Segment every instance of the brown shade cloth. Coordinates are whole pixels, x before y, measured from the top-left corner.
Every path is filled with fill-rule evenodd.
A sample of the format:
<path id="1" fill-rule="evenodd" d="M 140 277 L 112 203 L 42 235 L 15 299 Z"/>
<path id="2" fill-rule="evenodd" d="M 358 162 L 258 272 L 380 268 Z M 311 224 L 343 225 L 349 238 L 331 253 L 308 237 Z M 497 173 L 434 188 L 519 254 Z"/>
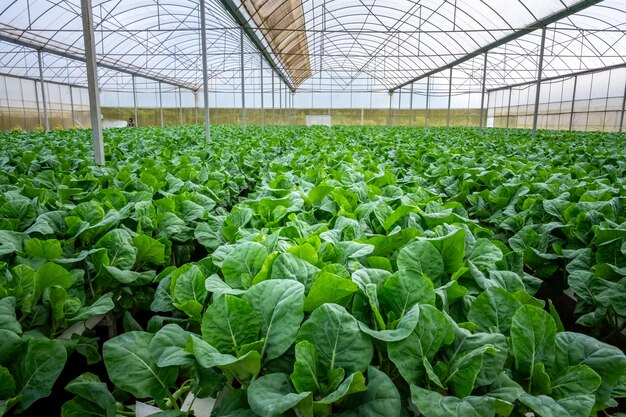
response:
<path id="1" fill-rule="evenodd" d="M 311 76 L 311 67 L 308 50 L 306 32 L 302 30 L 305 26 L 304 21 L 303 9 L 301 0 L 244 0 L 243 4 L 255 23 L 260 28 L 273 52 L 280 60 L 291 77 L 296 87 Z"/>

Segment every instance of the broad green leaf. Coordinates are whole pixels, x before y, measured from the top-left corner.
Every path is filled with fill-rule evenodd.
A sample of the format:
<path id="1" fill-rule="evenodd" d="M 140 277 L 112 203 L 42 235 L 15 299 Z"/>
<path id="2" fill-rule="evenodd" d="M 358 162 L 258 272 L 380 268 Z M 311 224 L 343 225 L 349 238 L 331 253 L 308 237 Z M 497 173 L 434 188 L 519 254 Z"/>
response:
<path id="1" fill-rule="evenodd" d="M 160 329 L 149 342 L 149 349 L 152 358 L 156 365 L 161 368 L 177 365 L 185 365 L 193 363 L 189 353 L 184 350 L 186 346 L 190 335 L 190 333 L 176 324 L 167 324 Z"/>
<path id="2" fill-rule="evenodd" d="M 205 287 L 207 291 L 216 294 L 216 295 L 223 294 L 240 295 L 245 293 L 245 290 L 237 289 L 232 288 L 221 279 L 218 274 L 214 274 L 205 279 Z"/>
<path id="3" fill-rule="evenodd" d="M 105 314 L 110 311 L 115 307 L 114 303 L 110 295 L 104 295 L 89 306 L 83 307 L 74 314 L 68 317 L 68 321 L 73 322 L 86 320 L 96 315 Z"/>
<path id="4" fill-rule="evenodd" d="M 490 287 L 475 299 L 470 308 L 468 315 L 468 319 L 478 324 L 478 330 L 485 332 L 497 331 L 507 335 L 511 325 L 512 320 L 514 313 L 523 305 L 517 299 L 504 289 L 496 287 Z"/>
<path id="5" fill-rule="evenodd" d="M 617 384 L 620 377 L 626 373 L 626 357 L 622 351 L 615 347 L 599 341 L 589 336 L 577 333 L 567 332 L 561 332 L 556 335 L 556 361 L 555 365 L 557 369 L 564 369 L 570 366 L 583 365 L 587 365 L 601 377 L 601 384 L 596 393 L 596 405 L 604 405 L 610 397 L 613 389 Z"/>
<path id="6" fill-rule="evenodd" d="M 370 365 L 367 372 L 368 378 L 367 390 L 363 392 L 356 394 L 352 400 L 352 409 L 338 415 L 344 417 L 400 417 L 401 413 L 401 400 L 400 395 L 396 387 L 390 378 L 383 372 Z"/>
<path id="7" fill-rule="evenodd" d="M 300 282 L 289 280 L 269 280 L 257 284 L 250 288 L 244 295 L 244 299 L 248 301 L 256 313 L 261 322 L 261 337 L 264 341 L 263 351 L 268 360 L 279 358 L 294 342 L 304 316 L 303 308 L 304 298 L 304 287 Z"/>
<path id="8" fill-rule="evenodd" d="M 270 279 L 291 279 L 301 282 L 305 287 L 305 292 L 308 293 L 319 270 L 318 268 L 290 253 L 280 253 L 275 259 L 272 265 Z"/>
<path id="9" fill-rule="evenodd" d="M 449 374 L 444 383 L 448 383 L 458 398 L 463 398 L 470 395 L 475 386 L 476 380 L 483 364 L 483 357 L 487 354 L 495 353 L 496 349 L 491 345 L 484 345 L 460 356 L 455 356 L 455 360 L 449 364 Z"/>
<path id="10" fill-rule="evenodd" d="M 295 351 L 295 361 L 293 367 L 293 371 L 290 377 L 293 385 L 299 393 L 307 391 L 315 393 L 321 391 L 320 383 L 318 379 L 318 366 L 317 353 L 314 346 L 310 342 L 303 340 L 296 344 Z"/>
<path id="11" fill-rule="evenodd" d="M 136 265 L 141 266 L 148 264 L 153 265 L 161 265 L 166 261 L 165 256 L 165 245 L 159 241 L 145 234 L 139 234 L 132 239 L 134 245 L 137 251 L 136 259 L 135 261 Z"/>
<path id="12" fill-rule="evenodd" d="M 74 282 L 72 275 L 64 268 L 52 262 L 49 262 L 42 265 L 35 273 L 35 299 L 37 300 L 45 289 L 52 287 L 58 287 L 66 289 L 70 287 Z"/>
<path id="13" fill-rule="evenodd" d="M 535 412 L 537 416 L 544 417 L 576 417 L 589 416 L 594 403 L 594 397 L 590 395 L 586 396 L 578 396 L 556 401 L 552 398 L 544 395 L 534 396 L 526 393 L 520 396 L 519 401 Z"/>
<path id="14" fill-rule="evenodd" d="M 33 403 L 39 399 L 50 395 L 53 386 L 64 367 L 67 357 L 66 351 L 61 343 L 53 340 L 41 339 L 30 339 L 23 350 L 22 348 L 9 365 L 9 369 L 15 380 L 19 402 L 16 408 L 16 412 L 21 412 L 29 408 Z"/>
<path id="15" fill-rule="evenodd" d="M 108 417 L 115 417 L 116 413 L 116 403 L 115 399 L 108 389 L 106 384 L 100 381 L 97 375 L 87 372 L 72 380 L 65 388 L 68 391 L 96 405 L 105 412 L 101 415 L 105 415 Z M 93 411 L 93 406 L 91 408 Z"/>
<path id="16" fill-rule="evenodd" d="M 209 368 L 219 367 L 225 373 L 234 377 L 241 381 L 245 381 L 257 375 L 261 368 L 261 355 L 256 351 L 250 351 L 240 357 L 236 357 L 228 354 L 223 354 L 206 342 L 192 335 L 189 339 L 185 349 L 188 353 L 192 353 L 201 367 Z"/>
<path id="17" fill-rule="evenodd" d="M 354 393 L 366 391 L 367 389 L 365 382 L 365 378 L 362 373 L 358 372 L 348 376 L 337 388 L 336 390 L 330 393 L 315 403 L 322 404 L 330 404 L 341 401 L 349 395 Z"/>
<path id="18" fill-rule="evenodd" d="M 357 320 L 341 306 L 334 304 L 324 304 L 313 312 L 309 318 L 302 324 L 297 337 L 298 341 L 306 340 L 315 346 L 320 363 L 327 369 L 332 369 L 338 367 L 344 368 L 347 372 L 352 373 L 365 370 L 371 361 L 373 354 L 373 347 L 370 338 L 360 331 Z"/>
<path id="19" fill-rule="evenodd" d="M 395 273 L 387 278 L 380 292 L 380 298 L 383 305 L 387 311 L 393 311 L 399 317 L 403 316 L 416 304 L 429 304 L 434 305 L 435 301 L 435 292 L 433 283 L 429 278 L 422 274 L 408 270 L 402 270 Z"/>
<path id="20" fill-rule="evenodd" d="M 16 301 L 14 297 L 8 297 L 6 298 L 0 299 L 0 329 L 10 331 L 16 334 L 22 334 L 22 328 L 16 317 L 16 313 L 15 309 L 16 305 Z"/>
<path id="21" fill-rule="evenodd" d="M 394 329 L 376 330 L 372 330 L 363 323 L 359 322 L 360 330 L 375 339 L 386 342 L 397 342 L 407 338 L 414 330 L 417 325 L 419 317 L 420 306 L 416 304 L 399 320 Z"/>
<path id="22" fill-rule="evenodd" d="M 16 384 L 14 379 L 7 368 L 0 366 L 0 400 L 6 399 L 10 399 L 15 393 L 16 388 Z"/>
<path id="23" fill-rule="evenodd" d="M 36 238 L 26 241 L 24 245 L 24 249 L 29 257 L 34 258 L 44 258 L 48 260 L 53 260 L 58 258 L 61 256 L 62 250 L 61 245 L 59 241 L 55 239 L 46 240 L 42 240 Z"/>
<path id="24" fill-rule="evenodd" d="M 511 342 L 515 359 L 515 366 L 521 373 L 528 376 L 532 379 L 534 366 L 538 363 L 543 363 L 545 367 L 550 367 L 554 364 L 556 347 L 555 343 L 556 325 L 554 321 L 550 315 L 542 309 L 528 305 L 524 305 L 517 310 L 512 319 L 511 332 Z"/>
<path id="25" fill-rule="evenodd" d="M 455 272 L 463 266 L 463 260 L 465 256 L 465 229 L 459 228 L 443 236 L 432 238 L 418 238 L 418 239 L 427 241 L 433 244 L 440 253 L 444 263 L 444 272 L 451 274 Z"/>
<path id="26" fill-rule="evenodd" d="M 228 254 L 224 260 L 221 268 L 223 273 L 225 282 L 233 288 L 241 289 L 245 289 L 249 288 L 252 282 L 252 278 L 259 272 L 268 253 L 267 249 L 262 244 L 255 242 L 245 242 L 235 246 L 233 251 Z"/>
<path id="27" fill-rule="evenodd" d="M 174 301 L 174 305 L 192 317 L 198 319 L 208 292 L 205 287 L 205 278 L 200 269 L 197 265 L 187 264 L 173 272 L 170 285 L 170 292 Z"/>
<path id="28" fill-rule="evenodd" d="M 477 396 L 460 399 L 452 396 L 444 396 L 436 392 L 427 390 L 419 387 L 415 385 L 411 385 L 411 401 L 417 408 L 424 417 L 495 417 L 495 399 L 485 396 L 477 397 Z"/>
<path id="29" fill-rule="evenodd" d="M 358 286 L 350 279 L 340 277 L 331 273 L 323 271 L 318 274 L 313 283 L 308 294 L 305 298 L 304 303 L 304 311 L 311 312 L 320 306 L 325 303 L 333 303 L 341 305 L 345 307 L 349 304 L 353 294 L 358 291 Z M 275 265 L 272 271 L 277 267 Z"/>
<path id="30" fill-rule="evenodd" d="M 236 354 L 242 346 L 258 340 L 259 333 L 261 325 L 256 313 L 248 302 L 244 299 L 238 298 L 231 295 L 225 294 L 217 297 L 209 307 L 205 311 L 202 321 L 202 338 L 221 352 L 226 353 Z"/>
<path id="31" fill-rule="evenodd" d="M 105 234 L 96 244 L 94 248 L 105 248 L 107 252 L 109 261 L 109 265 L 124 270 L 130 270 L 135 263 L 137 254 L 137 248 L 134 247 L 131 235 L 126 230 L 120 229 L 114 229 Z"/>
<path id="32" fill-rule="evenodd" d="M 178 375 L 177 367 L 165 367 L 161 368 L 153 361 L 150 349 L 150 343 L 154 337 L 153 334 L 133 331 L 125 333 L 105 342 L 103 348 L 103 357 L 110 379 L 117 387 L 134 395 L 139 398 L 147 397 L 164 398 L 169 387 L 173 385 Z"/>
<path id="33" fill-rule="evenodd" d="M 301 413 L 305 416 L 312 416 L 311 392 L 296 393 L 293 389 L 288 375 L 281 373 L 272 373 L 259 378 L 252 382 L 248 390 L 247 396 L 251 409 L 261 417 L 272 417 L 279 416 L 291 409 L 296 408 L 301 408 Z"/>
<path id="34" fill-rule="evenodd" d="M 414 332 L 407 339 L 397 342 L 392 342 L 387 345 L 390 360 L 395 364 L 403 378 L 410 384 L 421 384 L 423 378 L 426 371 L 424 368 L 424 361 L 431 362 L 442 346 L 452 343 L 454 339 L 454 335 L 452 327 L 444 315 L 434 307 L 429 305 L 419 305 L 420 312 L 418 322 Z"/>
<path id="35" fill-rule="evenodd" d="M 433 281 L 442 279 L 444 272 L 444 263 L 441 254 L 433 244 L 427 241 L 421 240 L 416 240 L 407 245 L 400 250 L 397 260 L 398 269 L 407 271 L 411 271 L 426 275 Z"/>
<path id="36" fill-rule="evenodd" d="M 484 238 L 478 238 L 476 241 L 472 254 L 468 258 L 472 263 L 480 268 L 496 269 L 495 264 L 503 258 L 503 254 L 499 247 L 497 246 L 488 239 Z"/>
<path id="37" fill-rule="evenodd" d="M 558 400 L 579 395 L 586 395 L 593 394 L 600 386 L 602 381 L 600 376 L 592 369 L 588 365 L 581 364 L 579 365 L 569 366 L 559 372 L 557 377 L 552 382 L 552 397 Z"/>

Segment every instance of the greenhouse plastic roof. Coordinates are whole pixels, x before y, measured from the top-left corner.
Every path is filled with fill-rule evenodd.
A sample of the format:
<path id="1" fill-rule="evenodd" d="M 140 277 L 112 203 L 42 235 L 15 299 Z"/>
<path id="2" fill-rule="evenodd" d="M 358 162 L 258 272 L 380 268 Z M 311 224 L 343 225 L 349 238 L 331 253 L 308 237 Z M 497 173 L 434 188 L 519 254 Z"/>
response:
<path id="1" fill-rule="evenodd" d="M 313 75 L 331 69 L 367 73 L 387 89 L 392 90 L 424 77 L 437 74 L 451 66 L 471 77 L 482 73 L 483 52 L 488 51 L 488 89 L 536 79 L 541 26 L 547 26 L 544 72 L 546 77 L 626 63 L 626 3 L 622 0 L 353 0 L 206 0 L 209 77 L 217 79 L 225 72 L 240 71 L 241 24 L 247 32 L 244 38 L 245 69 L 258 68 L 260 51 L 293 90 Z M 93 0 L 96 47 L 102 85 L 119 71 L 195 90 L 202 86 L 198 0 Z M 40 78 L 36 50 L 44 51 L 44 76 L 47 80 L 76 85 L 86 85 L 85 67 L 80 61 L 84 54 L 79 0 L 7 0 L 0 7 L 0 73 L 30 78 Z M 235 85 L 237 76 L 223 79 Z"/>

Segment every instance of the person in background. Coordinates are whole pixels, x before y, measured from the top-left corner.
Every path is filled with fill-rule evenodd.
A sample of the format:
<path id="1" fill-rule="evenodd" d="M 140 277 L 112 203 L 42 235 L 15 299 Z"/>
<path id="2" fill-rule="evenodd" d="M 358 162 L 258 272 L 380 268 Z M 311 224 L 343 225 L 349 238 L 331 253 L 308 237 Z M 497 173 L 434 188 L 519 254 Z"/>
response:
<path id="1" fill-rule="evenodd" d="M 135 123 L 132 117 L 131 116 L 128 120 L 127 125 L 127 127 L 135 127 Z"/>

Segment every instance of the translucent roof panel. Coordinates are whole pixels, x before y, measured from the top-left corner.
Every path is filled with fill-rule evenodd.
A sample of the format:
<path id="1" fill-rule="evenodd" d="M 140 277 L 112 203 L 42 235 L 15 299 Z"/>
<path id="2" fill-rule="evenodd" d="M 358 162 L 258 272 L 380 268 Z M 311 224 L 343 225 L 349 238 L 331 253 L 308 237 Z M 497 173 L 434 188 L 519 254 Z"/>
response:
<path id="1" fill-rule="evenodd" d="M 464 56 L 565 10 L 579 2 L 575 0 L 487 0 L 479 2 L 475 0 L 333 0 L 266 0 L 254 2 L 264 7 L 302 9 L 304 14 L 303 25 L 296 20 L 285 28 L 284 21 L 276 22 L 269 17 L 261 22 L 256 14 L 249 17 L 248 24 L 257 26 L 263 33 L 271 33 L 279 23 L 282 31 L 305 32 L 308 40 L 308 55 L 302 55 L 299 59 L 309 61 L 313 72 L 333 68 L 354 69 L 370 74 L 388 88 L 396 87 L 430 70 L 442 67 Z M 288 45 L 274 46 L 274 53 L 284 59 Z M 247 12 L 242 4 L 239 11 Z"/>
<path id="2" fill-rule="evenodd" d="M 547 27 L 544 55 L 543 78 L 563 76 L 578 72 L 626 64 L 626 4 L 619 0 L 607 0 L 552 24 Z M 492 89 L 535 81 L 538 73 L 539 50 L 541 42 L 541 30 L 536 30 L 530 33 L 488 52 L 488 63 L 487 88 Z M 476 66 L 472 59 L 458 66 L 468 74 L 476 72 Z M 482 56 L 475 59 L 482 65 L 483 61 Z M 477 74 L 483 73 L 481 67 Z"/>
<path id="3" fill-rule="evenodd" d="M 198 0 L 92 0 L 97 58 L 100 67 L 134 74 L 195 90 L 202 85 L 200 42 L 200 27 L 199 4 Z M 84 55 L 84 50 L 80 0 L 16 0 L 0 7 L 0 40 L 4 41 L 0 46 L 0 55 L 13 53 L 7 42 L 13 42 L 36 49 L 41 48 L 65 57 L 81 59 Z M 222 71 L 240 67 L 240 31 L 233 19 L 218 0 L 206 0 L 208 59 L 211 77 Z M 256 48 L 246 37 L 244 48 L 247 54 L 258 53 Z M 27 76 L 26 70 L 20 75 Z M 0 58 L 4 63 L 8 59 Z"/>
<path id="4" fill-rule="evenodd" d="M 472 87 L 482 78 L 483 51 L 489 50 L 487 89 L 532 81 L 536 78 L 542 25 L 547 25 L 544 77 L 566 75 L 574 72 L 626 64 L 626 0 L 223 0 L 206 0 L 209 75 L 215 88 L 237 89 L 241 83 L 241 36 L 244 31 L 244 76 L 270 61 L 293 89 L 322 73 L 349 77 L 344 85 L 350 85 L 351 74 L 363 74 L 379 83 L 370 87 L 376 90 L 393 90 L 430 74 L 439 76 L 451 66 L 458 72 L 452 79 L 459 92 L 468 87 L 461 74 L 472 80 Z M 101 85 L 106 85 L 120 72 L 197 91 L 202 85 L 199 0 L 92 0 L 97 58 Z M 8 0 L 0 3 L 0 73 L 35 79 L 40 78 L 36 50 L 44 51 L 44 79 L 76 85 L 86 85 L 80 0 Z"/>

